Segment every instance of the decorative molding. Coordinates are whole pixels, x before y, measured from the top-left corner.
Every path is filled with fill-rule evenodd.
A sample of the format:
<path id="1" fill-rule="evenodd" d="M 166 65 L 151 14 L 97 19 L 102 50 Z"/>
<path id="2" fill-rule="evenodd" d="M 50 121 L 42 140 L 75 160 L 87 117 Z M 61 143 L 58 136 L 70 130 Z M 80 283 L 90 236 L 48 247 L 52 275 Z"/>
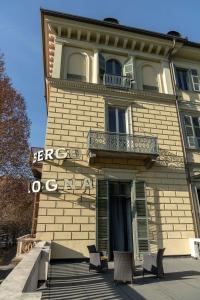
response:
<path id="1" fill-rule="evenodd" d="M 152 99 L 160 102 L 163 101 L 170 101 L 175 102 L 176 99 L 174 95 L 166 94 L 155 92 L 146 91 L 138 90 L 130 90 L 132 89 L 126 90 L 108 87 L 102 84 L 97 84 L 85 82 L 76 81 L 53 78 L 48 77 L 47 80 L 48 83 L 58 88 L 59 87 L 66 87 L 66 88 L 79 90 L 87 92 L 93 92 L 97 94 L 97 93 L 105 96 L 112 96 L 114 95 L 122 98 L 125 97 L 127 101 L 128 100 L 134 100 L 138 98 L 148 100 L 148 99 Z"/>
<path id="2" fill-rule="evenodd" d="M 133 170 L 121 169 L 103 168 L 102 169 L 99 175 L 95 176 L 97 177 L 97 179 L 103 178 L 105 179 L 116 180 L 135 180 L 136 175 L 138 172 L 138 170 Z"/>
<path id="3" fill-rule="evenodd" d="M 192 100 L 194 101 L 188 100 L 189 101 L 183 100 L 179 100 L 179 107 L 180 111 L 184 111 L 182 112 L 188 111 L 192 111 L 194 113 L 196 112 L 199 116 L 200 110 L 200 100 Z"/>
<path id="4" fill-rule="evenodd" d="M 81 47 L 85 47 L 88 49 L 98 48 L 108 51 L 124 53 L 126 55 L 134 55 L 139 56 L 144 55 L 150 58 L 159 60 L 167 56 L 169 50 L 173 45 L 172 41 L 144 35 L 137 33 L 132 33 L 116 29 L 111 30 L 106 28 L 102 26 L 98 27 L 88 24 L 80 24 L 79 22 L 60 19 L 55 20 L 55 19 L 48 18 L 44 21 L 48 26 L 45 30 L 46 37 L 49 37 L 49 33 L 54 33 L 54 35 L 68 45 Z M 49 68 L 48 72 L 48 76 L 53 75 Z M 46 48 L 46 52 L 51 47 L 49 43 Z M 177 43 L 178 47 L 182 46 L 182 43 Z M 128 53 L 130 52 L 136 52 L 134 53 Z"/>

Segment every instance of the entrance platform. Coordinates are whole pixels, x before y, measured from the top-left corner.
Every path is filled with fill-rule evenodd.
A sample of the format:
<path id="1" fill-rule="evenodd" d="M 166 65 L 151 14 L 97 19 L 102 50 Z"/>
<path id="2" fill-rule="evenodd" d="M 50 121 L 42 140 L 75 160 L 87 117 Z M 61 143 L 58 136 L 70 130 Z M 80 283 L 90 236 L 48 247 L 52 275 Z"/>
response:
<path id="1" fill-rule="evenodd" d="M 44 300 L 62 300 L 84 300 L 88 299 L 97 300 L 109 300 L 113 299 L 120 300 L 156 300 L 196 300 L 200 299 L 200 260 L 195 260 L 191 258 L 164 258 L 165 277 L 160 280 L 156 279 L 155 276 L 147 275 L 143 278 L 141 274 L 141 267 L 137 265 L 136 275 L 133 280 L 133 285 L 125 284 L 120 284 L 116 285 L 113 281 L 113 263 L 111 263 L 109 272 L 105 273 L 97 273 L 94 271 L 88 272 L 88 264 L 85 262 L 68 263 L 64 262 L 55 262 L 50 264 L 49 271 L 49 287 L 43 291 L 42 298 Z"/>

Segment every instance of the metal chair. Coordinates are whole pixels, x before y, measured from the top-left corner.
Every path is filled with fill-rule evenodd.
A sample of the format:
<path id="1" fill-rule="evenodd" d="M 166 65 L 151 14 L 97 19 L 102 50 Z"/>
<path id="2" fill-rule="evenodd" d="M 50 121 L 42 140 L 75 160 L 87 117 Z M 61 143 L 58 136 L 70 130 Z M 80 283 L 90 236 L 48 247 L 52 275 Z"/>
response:
<path id="1" fill-rule="evenodd" d="M 125 283 L 125 282 L 129 282 L 133 283 L 133 269 L 132 252 L 128 252 L 114 251 L 114 281 L 121 281 Z"/>
<path id="2" fill-rule="evenodd" d="M 166 248 L 163 248 L 158 250 L 157 254 L 152 254 L 144 255 L 143 260 L 143 278 L 146 272 L 148 274 L 153 274 L 157 276 L 157 278 L 164 276 L 163 261 L 163 257 L 165 249 Z"/>

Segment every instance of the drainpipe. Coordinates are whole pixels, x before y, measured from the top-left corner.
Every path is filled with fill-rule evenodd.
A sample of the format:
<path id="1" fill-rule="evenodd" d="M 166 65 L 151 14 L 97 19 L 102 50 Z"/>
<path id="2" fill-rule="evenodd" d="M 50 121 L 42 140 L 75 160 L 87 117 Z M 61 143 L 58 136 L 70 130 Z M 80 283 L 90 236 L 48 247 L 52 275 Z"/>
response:
<path id="1" fill-rule="evenodd" d="M 195 237 L 199 237 L 199 232 L 198 228 L 196 211 L 195 210 L 195 206 L 192 188 L 190 171 L 189 166 L 188 158 L 187 154 L 185 141 L 183 131 L 180 113 L 179 106 L 179 96 L 177 92 L 175 70 L 173 60 L 173 51 L 176 47 L 176 40 L 177 39 L 173 38 L 173 43 L 172 47 L 169 51 L 168 58 L 170 70 L 172 81 L 174 96 L 175 94 L 176 99 L 175 104 L 176 102 L 176 109 L 178 120 L 179 127 L 183 152 L 184 163 L 185 167 L 186 179 L 188 183 L 190 201 L 192 208 L 192 215 L 194 223 Z"/>

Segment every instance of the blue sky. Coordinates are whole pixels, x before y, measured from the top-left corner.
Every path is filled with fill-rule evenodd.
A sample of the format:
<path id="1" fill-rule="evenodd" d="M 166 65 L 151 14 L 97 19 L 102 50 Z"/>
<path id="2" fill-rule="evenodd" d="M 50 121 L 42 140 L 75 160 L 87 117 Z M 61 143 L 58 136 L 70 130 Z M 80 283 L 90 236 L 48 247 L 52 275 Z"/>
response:
<path id="1" fill-rule="evenodd" d="M 78 0 L 0 0 L 0 52 L 4 52 L 6 64 L 7 73 L 12 79 L 14 86 L 24 97 L 26 101 L 28 115 L 32 122 L 30 144 L 32 146 L 44 146 L 46 121 L 46 110 L 44 97 L 43 70 L 40 20 L 40 7 L 93 18 L 101 20 L 106 17 L 114 17 L 118 19 L 121 24 L 155 31 L 165 33 L 172 29 L 180 32 L 190 40 L 200 42 L 199 18 L 200 6 L 200 1 L 194 0 L 187 1 L 179 0 L 169 0 L 164 2 L 159 0 Z"/>

